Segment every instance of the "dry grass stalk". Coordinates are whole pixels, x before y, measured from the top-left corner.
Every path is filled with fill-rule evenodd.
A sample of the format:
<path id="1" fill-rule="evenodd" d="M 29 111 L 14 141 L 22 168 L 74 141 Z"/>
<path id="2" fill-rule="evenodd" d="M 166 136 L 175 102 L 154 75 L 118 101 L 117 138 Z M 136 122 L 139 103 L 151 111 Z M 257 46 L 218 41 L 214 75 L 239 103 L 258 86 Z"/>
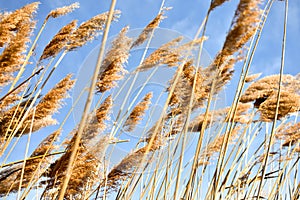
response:
<path id="1" fill-rule="evenodd" d="M 164 7 L 161 12 L 144 28 L 142 32 L 138 37 L 133 43 L 131 47 L 132 48 L 133 48 L 142 44 L 148 39 L 151 33 L 154 29 L 158 27 L 161 21 L 167 17 L 163 15 L 165 10 L 170 10 L 171 8 L 167 7 L 169 8 Z"/>
<path id="2" fill-rule="evenodd" d="M 151 92 L 146 94 L 141 102 L 140 102 L 135 106 L 126 120 L 123 126 L 125 131 L 129 132 L 133 131 L 136 126 L 142 119 L 143 115 L 144 115 L 146 110 L 148 109 L 151 102 L 151 97 L 152 99 L 153 93 Z"/>
<path id="3" fill-rule="evenodd" d="M 32 185 L 38 181 L 42 173 L 46 171 L 47 167 L 50 163 L 51 157 L 45 157 L 44 159 L 40 158 L 28 160 L 26 161 L 25 166 L 22 182 L 21 188 L 26 188 L 29 184 Z M 18 164 L 11 167 L 5 169 L 0 172 L 0 179 L 1 183 L 0 190 L 0 196 L 5 196 L 9 192 L 18 192 L 19 186 L 21 180 L 21 176 L 22 164 Z M 43 140 L 39 145 L 33 152 L 30 157 L 31 158 L 44 155 L 49 153 L 56 148 L 53 144 L 57 137 L 60 133 L 59 131 L 55 131 Z"/>
<path id="4" fill-rule="evenodd" d="M 76 9 L 80 7 L 80 5 L 77 1 L 76 3 L 74 3 L 68 6 L 66 6 L 59 8 L 56 9 L 51 11 L 46 18 L 46 20 L 50 18 L 50 17 L 55 18 L 65 15 L 67 15 L 67 14 L 72 12 Z"/>
<path id="5" fill-rule="evenodd" d="M 22 127 L 15 136 L 19 136 L 22 132 L 25 134 L 30 132 L 30 124 L 34 118 L 34 123 L 31 131 L 36 131 L 46 126 L 56 124 L 56 120 L 52 119 L 52 115 L 61 107 L 61 100 L 67 97 L 67 91 L 73 88 L 74 82 L 71 78 L 70 74 L 63 79 L 51 90 L 47 93 L 35 107 L 35 112 L 30 112 L 22 125 Z M 17 105 L 5 112 L 0 116 L 0 134 L 3 138 L 8 132 L 8 135 L 12 133 L 13 129 L 22 117 L 26 108 L 22 106 L 29 106 L 31 99 L 25 101 L 24 105 Z"/>
<path id="6" fill-rule="evenodd" d="M 108 16 L 108 12 L 97 15 L 84 23 L 83 23 L 75 30 L 70 38 L 70 43 L 68 46 L 68 50 L 73 50 L 84 45 L 88 42 L 93 40 L 95 37 L 99 35 L 102 30 L 103 30 Z M 114 13 L 113 20 L 117 20 L 121 12 L 119 10 L 115 10 Z"/>
<path id="7" fill-rule="evenodd" d="M 65 48 L 69 41 L 71 35 L 77 25 L 77 20 L 73 20 L 73 21 L 62 28 L 53 38 L 47 45 L 44 50 L 40 59 L 41 60 L 46 59 L 52 57 L 54 57 Z"/>
<path id="8" fill-rule="evenodd" d="M 127 30 L 128 32 L 128 27 L 124 27 L 120 32 L 117 38 L 112 42 L 112 46 L 108 52 L 107 53 L 104 60 L 103 61 L 101 66 L 100 71 L 96 85 L 97 89 L 96 88 L 97 92 L 101 92 L 102 93 L 116 86 L 118 84 L 115 82 L 123 78 L 125 73 L 127 73 L 123 66 L 127 61 L 129 57 L 130 46 L 132 41 L 132 39 L 126 36 Z"/>
<path id="9" fill-rule="evenodd" d="M 38 8 L 39 2 L 35 2 L 30 4 L 29 4 L 11 13 L 6 13 L 1 17 L 0 24 L 0 47 L 3 47 L 5 43 L 10 43 L 10 42 L 14 37 L 15 39 L 15 35 L 24 25 L 24 24 L 28 23 L 33 20 L 34 14 Z"/>

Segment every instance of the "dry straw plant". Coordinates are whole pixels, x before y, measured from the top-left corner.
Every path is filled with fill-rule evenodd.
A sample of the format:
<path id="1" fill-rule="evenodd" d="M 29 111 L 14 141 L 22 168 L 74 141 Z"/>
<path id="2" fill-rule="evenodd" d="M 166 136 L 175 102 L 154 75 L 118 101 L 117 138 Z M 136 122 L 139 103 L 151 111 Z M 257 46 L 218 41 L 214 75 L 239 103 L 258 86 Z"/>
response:
<path id="1" fill-rule="evenodd" d="M 0 159 L 0 196 L 4 199 L 195 199 L 300 199 L 299 160 L 300 123 L 298 117 L 300 106 L 300 74 L 285 74 L 286 41 L 289 7 L 288 0 L 277 1 L 273 0 L 212 0 L 203 19 L 198 18 L 196 33 L 193 39 L 186 41 L 182 36 L 171 39 L 155 49 L 148 48 L 156 31 L 172 11 L 171 2 L 162 1 L 156 16 L 134 37 L 130 34 L 131 27 L 122 24 L 122 8 L 118 8 L 116 0 L 111 0 L 106 11 L 84 21 L 75 19 L 63 25 L 47 43 L 40 42 L 47 36 L 47 26 L 81 9 L 78 2 L 50 11 L 40 23 L 36 17 L 42 4 L 34 1 L 15 10 L 1 9 L 0 20 Z M 260 69 L 266 66 L 253 65 L 265 24 L 274 5 L 280 6 L 282 13 L 277 19 L 281 22 L 280 43 L 276 48 L 280 53 L 275 74 L 263 75 L 250 72 L 256 66 Z M 99 42 L 98 57 L 88 84 L 81 95 L 72 102 L 67 100 L 76 84 L 75 75 L 61 73 L 63 59 L 83 48 L 89 48 L 90 42 Z M 208 28 L 218 29 L 211 21 L 217 11 L 234 2 L 235 11 L 221 45 L 206 67 L 200 63 L 206 42 L 217 39 L 207 35 Z M 171 77 L 160 92 L 147 86 L 151 78 L 160 69 L 174 69 Z M 83 110 L 77 125 L 69 122 L 70 117 L 80 99 L 84 99 Z M 142 74 L 151 73 L 138 89 L 134 88 L 135 82 Z M 224 105 L 218 103 L 224 92 L 233 98 Z M 122 26 L 112 40 L 108 40 L 116 23 Z M 121 146 L 131 149 L 123 156 L 114 151 Z M 136 143 L 127 135 L 139 134 Z M 132 68 L 131 58 L 137 59 L 139 64 Z M 136 49 L 142 49 L 142 58 L 134 53 Z M 157 105 L 161 107 L 159 115 L 153 115 Z M 71 60 L 67 62 L 74 66 L 79 65 Z M 134 89 L 135 99 L 129 99 Z M 269 56 L 261 55 L 266 61 Z M 120 104 L 115 103 L 118 99 L 122 99 Z M 228 84 L 233 90 L 227 91 Z M 296 69 L 298 64 L 292 63 Z M 15 159 L 21 155 L 23 159 Z"/>

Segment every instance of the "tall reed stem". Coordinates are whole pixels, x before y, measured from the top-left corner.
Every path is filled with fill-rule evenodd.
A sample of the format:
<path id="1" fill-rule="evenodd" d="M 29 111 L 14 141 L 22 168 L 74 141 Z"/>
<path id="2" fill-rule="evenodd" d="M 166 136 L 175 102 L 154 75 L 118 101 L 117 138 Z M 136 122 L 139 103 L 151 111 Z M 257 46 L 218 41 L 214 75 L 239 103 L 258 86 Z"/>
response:
<path id="1" fill-rule="evenodd" d="M 71 151 L 72 151 L 68 164 L 65 177 L 64 178 L 61 188 L 58 195 L 58 200 L 63 200 L 71 176 L 74 160 L 75 162 L 75 157 L 76 157 L 80 142 L 83 131 L 87 118 L 92 102 L 93 97 L 99 72 L 100 72 L 101 64 L 103 60 L 105 49 L 108 34 L 113 17 L 114 9 L 116 4 L 116 0 L 112 0 L 111 3 L 109 12 L 104 32 L 97 62 L 96 67 L 94 71 L 91 84 L 89 90 L 89 92 L 82 117 L 79 126 L 75 141 Z"/>

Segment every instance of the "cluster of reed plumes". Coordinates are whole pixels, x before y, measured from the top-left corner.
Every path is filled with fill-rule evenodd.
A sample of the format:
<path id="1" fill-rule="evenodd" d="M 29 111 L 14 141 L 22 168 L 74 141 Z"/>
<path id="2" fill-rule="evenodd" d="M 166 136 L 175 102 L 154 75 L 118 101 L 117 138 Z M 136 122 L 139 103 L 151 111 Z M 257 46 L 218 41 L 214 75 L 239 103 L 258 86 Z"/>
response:
<path id="1" fill-rule="evenodd" d="M 38 10 L 39 2 L 32 3 L 12 12 L 3 12 L 0 16 L 0 88 L 1 92 L 0 109 L 0 195 L 3 199 L 14 195 L 19 199 L 27 199 L 33 192 L 36 198 L 51 199 L 162 199 L 298 199 L 300 195 L 300 183 L 298 177 L 300 145 L 300 123 L 296 120 L 300 109 L 300 76 L 280 73 L 259 78 L 260 74 L 249 75 L 248 73 L 257 44 L 273 1 L 249 0 L 240 0 L 223 45 L 212 61 L 209 66 L 199 66 L 202 49 L 206 39 L 205 30 L 209 23 L 209 15 L 229 0 L 212 0 L 206 17 L 196 36 L 192 41 L 183 44 L 182 37 L 175 38 L 150 53 L 146 49 L 139 65 L 130 73 L 126 66 L 133 49 L 145 44 L 149 45 L 155 31 L 166 17 L 171 8 L 162 6 L 158 13 L 135 39 L 127 35 L 129 26 L 122 28 L 106 51 L 105 47 L 109 28 L 120 17 L 121 11 L 114 9 L 116 1 L 112 0 L 110 11 L 95 16 L 79 25 L 76 19 L 61 28 L 40 54 L 34 51 L 48 21 L 68 14 L 79 8 L 79 2 L 52 11 L 47 15 L 36 37 L 32 36 L 33 31 L 36 27 L 35 14 Z M 47 91 L 45 86 L 51 84 L 49 80 L 55 73 L 65 55 L 71 51 L 75 51 L 103 33 L 98 62 L 93 75 L 81 121 L 68 135 L 59 142 L 65 123 L 72 112 L 73 107 L 63 102 L 76 83 L 71 74 L 67 75 Z M 150 120 L 156 98 L 153 91 L 148 93 L 144 91 L 148 78 L 140 89 L 136 98 L 129 103 L 128 95 L 120 97 L 113 92 L 117 86 L 122 90 L 129 81 L 132 86 L 139 74 L 148 72 L 155 73 L 158 68 L 175 68 L 173 76 L 162 92 L 166 98 L 159 118 Z M 237 66 L 242 68 L 239 80 L 232 104 L 222 108 L 212 106 L 220 93 L 232 79 Z M 28 138 L 23 160 L 7 163 L 7 158 L 23 138 Z M 30 140 L 43 131 L 50 125 L 55 125 L 56 129 L 40 142 L 37 148 L 30 153 L 29 146 Z M 125 141 L 132 150 L 115 165 L 110 166 L 111 158 L 118 157 L 112 150 Z M 120 139 L 123 133 L 134 133 L 138 124 L 144 124 L 145 128 L 139 141 L 133 145 L 126 140 Z M 60 109 L 69 110 L 64 120 L 58 121 L 54 116 Z M 116 98 L 123 98 L 121 107 L 117 107 L 114 103 Z M 90 110 L 93 98 L 97 100 L 96 106 Z M 28 61 L 33 57 L 39 56 L 36 62 Z M 284 65 L 284 50 L 282 57 L 281 69 Z M 284 36 L 282 48 L 286 42 Z M 131 93 L 132 87 L 125 93 Z M 25 70 L 31 72 L 24 75 Z M 111 117 L 114 111 L 116 117 Z M 125 107 L 127 101 L 129 106 Z"/>

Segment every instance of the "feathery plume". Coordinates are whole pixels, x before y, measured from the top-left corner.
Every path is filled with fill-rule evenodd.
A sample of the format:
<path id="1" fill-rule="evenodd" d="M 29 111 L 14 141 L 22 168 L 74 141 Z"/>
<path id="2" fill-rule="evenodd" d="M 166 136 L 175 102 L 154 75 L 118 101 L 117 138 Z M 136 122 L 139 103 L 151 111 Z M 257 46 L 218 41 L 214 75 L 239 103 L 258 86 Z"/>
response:
<path id="1" fill-rule="evenodd" d="M 199 163 L 209 164 L 209 162 L 208 162 L 211 156 L 212 157 L 215 153 L 219 153 L 221 149 L 222 145 L 224 141 L 224 138 L 225 134 L 221 134 L 223 135 L 218 135 L 215 139 L 208 144 L 206 148 L 201 154 L 199 160 L 200 161 Z M 235 142 L 234 141 L 238 136 L 242 127 L 240 126 L 235 126 L 230 135 L 229 142 L 231 143 Z"/>
<path id="2" fill-rule="evenodd" d="M 52 57 L 54 57 L 65 48 L 69 41 L 71 35 L 77 25 L 77 20 L 73 20 L 73 21 L 62 28 L 53 38 L 47 45 L 44 50 L 40 59 L 41 60 L 46 59 Z"/>
<path id="3" fill-rule="evenodd" d="M 241 55 L 242 49 L 249 40 L 255 33 L 261 11 L 259 7 L 260 0 L 241 0 L 236 10 L 229 32 L 226 37 L 225 41 L 221 50 L 216 56 L 211 65 L 204 70 L 209 73 L 214 72 L 211 74 L 209 74 L 210 80 L 207 85 L 210 90 L 211 86 L 214 80 L 216 80 L 216 88 L 213 88 L 215 93 L 221 90 L 224 85 L 232 78 L 233 72 L 233 68 L 236 62 L 243 58 Z M 233 56 L 238 52 L 238 56 Z M 224 2 L 218 1 L 218 2 L 222 3 Z M 217 1 L 215 5 L 219 4 L 217 3 Z"/>
<path id="4" fill-rule="evenodd" d="M 208 98 L 211 86 L 211 76 L 213 76 L 213 72 L 209 73 L 204 69 L 200 68 L 196 70 L 195 66 L 193 66 L 193 60 L 189 60 L 184 64 L 182 73 L 179 77 L 178 81 L 169 103 L 170 111 L 169 115 L 179 114 L 186 110 L 186 107 L 189 105 L 191 96 L 193 90 L 194 80 L 196 77 L 196 82 L 194 90 L 194 97 L 193 101 L 192 110 L 204 106 L 204 100 Z M 219 88 L 219 85 L 224 83 L 225 79 L 222 79 L 217 82 L 217 88 Z M 170 85 L 167 90 L 168 92 L 171 85 L 173 84 L 176 73 L 174 77 L 170 82 Z"/>
<path id="5" fill-rule="evenodd" d="M 98 136 L 106 127 L 105 121 L 108 120 L 109 120 L 109 113 L 111 110 L 113 103 L 111 95 L 106 98 L 96 111 L 96 113 L 91 113 L 88 117 L 88 122 L 85 127 L 84 130 L 82 137 L 82 142 L 85 146 L 89 146 L 91 145 L 87 143 L 93 142 L 93 141 L 97 135 Z"/>
<path id="6" fill-rule="evenodd" d="M 68 6 L 66 6 L 59 8 L 56 9 L 51 11 L 46 18 L 46 20 L 50 18 L 50 17 L 55 18 L 65 15 L 67 15 L 67 14 L 72 12 L 76 9 L 80 7 L 80 4 L 77 2 L 74 3 Z"/>
<path id="7" fill-rule="evenodd" d="M 22 98 L 19 94 L 23 91 L 26 90 L 27 85 L 25 84 L 23 85 L 13 92 L 4 98 L 0 103 L 0 119 L 1 117 L 5 110 L 6 112 L 9 106 L 14 104 L 16 102 L 22 100 Z"/>
<path id="8" fill-rule="evenodd" d="M 117 190 L 118 188 L 122 183 L 122 182 L 127 180 L 136 172 L 148 163 L 151 162 L 151 156 L 155 150 L 156 149 L 150 149 L 150 150 L 147 154 L 147 146 L 145 146 L 130 153 L 124 158 L 122 159 L 120 163 L 113 167 L 107 176 L 107 180 L 103 180 L 102 185 L 103 188 L 106 184 L 106 192 L 109 193 Z M 145 162 L 141 164 L 141 162 L 144 158 Z"/>
<path id="9" fill-rule="evenodd" d="M 228 116 L 227 116 L 230 110 L 230 107 L 226 107 L 226 108 L 209 112 L 208 116 L 206 121 L 208 125 L 206 128 L 208 128 L 213 125 L 217 122 L 219 123 L 222 122 L 228 122 Z M 234 117 L 233 122 L 244 124 L 248 122 L 249 120 L 249 114 L 246 112 L 251 108 L 251 104 L 247 104 L 239 103 Z M 198 116 L 191 122 L 190 123 L 188 129 L 191 132 L 198 132 L 201 130 L 204 120 L 205 114 L 202 114 Z"/>
<path id="10" fill-rule="evenodd" d="M 125 130 L 125 131 L 129 132 L 134 130 L 135 126 L 139 123 L 145 113 L 145 112 L 148 108 L 151 102 L 151 97 L 152 99 L 153 93 L 151 92 L 146 94 L 141 102 L 140 102 L 135 106 L 126 120 L 123 126 Z"/>
<path id="11" fill-rule="evenodd" d="M 0 183 L 1 181 L 0 188 L 0 197 L 4 197 L 8 192 L 14 192 L 15 186 L 19 187 L 17 186 L 19 185 L 15 184 L 15 181 L 19 181 L 17 179 L 18 173 L 19 175 L 22 169 L 22 164 L 18 164 L 7 168 L 0 171 Z"/>
<path id="12" fill-rule="evenodd" d="M 84 199 L 85 195 L 88 195 L 94 189 L 93 186 L 97 183 L 103 180 L 104 176 L 104 159 L 105 153 L 111 139 L 107 136 L 102 136 L 94 146 L 87 147 L 87 152 L 83 154 L 77 158 L 76 163 L 73 169 L 71 176 L 66 193 L 66 197 L 78 199 Z"/>
<path id="13" fill-rule="evenodd" d="M 282 140 L 283 140 L 282 146 L 285 147 L 293 146 L 294 145 L 298 143 L 300 139 L 300 122 L 292 125 L 293 124 L 289 123 L 284 126 L 280 129 L 278 130 L 275 136 L 277 139 Z"/>
<path id="14" fill-rule="evenodd" d="M 260 0 L 241 0 L 236 11 L 233 19 L 232 26 L 228 34 L 227 34 L 225 42 L 222 49 L 216 57 L 213 63 L 217 66 L 220 67 L 225 63 L 227 59 L 242 48 L 255 33 L 256 27 L 259 21 L 259 16 L 261 13 L 259 6 Z"/>
<path id="15" fill-rule="evenodd" d="M 170 110 L 169 115 L 173 116 L 181 113 L 186 110 L 186 108 L 189 104 L 192 92 L 193 80 L 194 80 L 195 68 L 193 65 L 193 60 L 188 60 L 183 66 L 183 70 L 181 75 L 180 76 L 174 91 L 171 96 L 171 98 L 169 104 Z M 173 78 L 170 82 L 169 86 L 167 89 L 168 93 L 169 92 L 171 87 L 174 83 L 174 79 L 176 78 L 176 72 Z"/>
<path id="16" fill-rule="evenodd" d="M 30 22 L 32 22 L 32 20 L 40 2 L 35 2 L 30 4 L 29 4 L 11 13 L 5 13 L 2 17 L 0 21 L 0 47 L 1 47 L 5 46 L 3 45 L 10 42 L 13 37 L 14 39 L 16 33 L 26 24 Z"/>
<path id="17" fill-rule="evenodd" d="M 86 146 L 85 141 L 80 142 L 80 147 L 77 154 L 76 162 L 74 164 L 69 184 L 68 185 L 66 193 L 67 198 L 75 198 L 82 199 L 84 195 L 88 193 L 93 187 L 95 183 L 103 179 L 104 174 L 103 173 L 103 161 L 105 154 L 107 148 L 111 139 L 107 136 L 103 136 L 97 140 L 93 146 Z M 52 164 L 50 166 L 47 171 L 44 175 L 47 179 L 46 181 L 42 181 L 41 184 L 46 184 L 46 187 L 42 196 L 46 198 L 56 196 L 58 193 L 59 187 L 62 182 L 67 166 L 71 152 L 72 146 L 74 142 L 74 137 L 73 137 L 67 148 L 66 153 Z"/>
<path id="18" fill-rule="evenodd" d="M 253 83 L 249 86 L 241 97 L 240 102 L 246 103 L 249 102 L 255 101 L 254 106 L 258 108 L 260 105 L 262 103 L 272 94 L 276 91 L 278 91 L 279 83 L 279 75 L 271 75 L 263 78 Z M 288 92 L 297 94 L 299 86 L 300 86 L 300 81 L 295 77 L 291 75 L 286 75 L 286 74 L 282 76 L 282 90 L 283 90 Z"/>
<path id="19" fill-rule="evenodd" d="M 137 69 L 139 71 L 144 71 L 160 65 L 166 65 L 170 67 L 177 66 L 180 61 L 179 56 L 180 58 L 179 52 L 174 49 L 179 46 L 179 42 L 184 38 L 181 37 L 179 37 L 175 39 L 165 44 L 164 44 L 148 56 L 143 62 Z"/>
<path id="20" fill-rule="evenodd" d="M 95 182 L 103 178 L 103 173 L 101 174 L 99 170 L 103 170 L 103 159 L 107 148 L 112 138 L 98 134 L 104 130 L 106 126 L 104 121 L 109 119 L 108 114 L 112 106 L 112 97 L 108 96 L 96 111 L 89 114 L 87 123 L 84 128 L 83 134 L 80 142 L 80 146 L 72 172 L 66 195 L 71 198 L 75 198 L 82 199 L 84 194 L 87 190 L 91 190 Z M 44 192 L 43 197 L 49 197 L 52 195 L 57 195 L 59 186 L 62 182 L 69 160 L 77 133 L 77 128 L 71 132 L 73 136 L 70 141 L 65 142 L 67 145 L 65 153 L 48 168 L 48 172 L 43 175 L 48 179 L 41 183 L 47 185 Z"/>
<path id="21" fill-rule="evenodd" d="M 34 113 L 30 113 L 27 118 L 28 120 L 25 120 L 24 124 L 26 124 L 26 121 L 30 124 L 30 119 L 34 118 L 36 125 L 35 123 L 32 130 L 36 131 L 44 127 L 45 127 L 43 121 L 48 118 L 52 118 L 51 116 L 58 111 L 59 108 L 61 108 L 62 100 L 67 97 L 67 93 L 73 86 L 75 82 L 74 80 L 71 80 L 72 75 L 70 74 L 69 74 L 58 83 L 55 86 L 55 87 L 48 92 L 35 107 L 35 111 Z M 40 121 L 41 123 L 38 122 Z"/>
<path id="22" fill-rule="evenodd" d="M 280 96 L 279 104 L 278 113 L 277 119 L 280 119 L 286 116 L 291 113 L 293 113 L 299 111 L 300 107 L 300 95 L 299 95 L 285 91 L 281 91 Z M 275 118 L 275 114 L 277 102 L 277 92 L 273 92 L 263 103 L 261 103 L 258 109 L 260 111 L 261 115 L 260 117 L 261 121 L 268 122 L 273 121 Z"/>
<path id="23" fill-rule="evenodd" d="M 230 0 L 213 0 L 211 3 L 209 10 L 211 11 L 215 8 L 223 4 L 225 2 Z"/>
<path id="24" fill-rule="evenodd" d="M 32 109 L 23 123 L 22 126 L 15 136 L 19 136 L 21 133 L 26 134 L 30 132 L 31 128 L 30 124 L 32 123 L 32 118 L 34 121 L 32 128 L 33 132 L 50 125 L 53 125 L 57 123 L 51 116 L 60 108 L 62 99 L 67 98 L 67 91 L 73 87 L 74 83 L 71 79 L 71 75 L 68 75 L 63 79 L 52 89 L 46 94 L 36 106 L 36 107 Z M 4 113 L 0 118 L 0 135 L 3 136 L 7 133 L 10 134 L 14 131 L 12 130 L 22 117 L 25 112 L 26 107 L 16 105 Z M 29 99 L 27 104 L 29 105 L 31 100 Z"/>
<path id="25" fill-rule="evenodd" d="M 18 26 L 18 30 L 16 34 L 11 40 L 10 42 L 3 51 L 0 56 L 0 87 L 2 87 L 6 85 L 11 81 L 12 81 L 14 77 L 13 74 L 15 72 L 19 69 L 20 65 L 23 64 L 25 56 L 24 54 L 26 51 L 27 45 L 26 45 L 30 40 L 30 36 L 32 31 L 35 26 L 35 22 L 32 19 L 32 12 L 34 12 L 36 8 L 37 4 L 30 4 L 30 7 L 34 7 L 34 9 L 30 9 L 30 13 L 31 14 L 27 13 L 27 17 L 24 16 L 24 17 Z"/>
<path id="26" fill-rule="evenodd" d="M 57 139 L 57 137 L 60 133 L 59 131 L 55 131 L 43 140 L 33 152 L 30 157 L 35 159 L 26 160 L 24 171 L 23 175 L 21 188 L 26 188 L 31 181 L 31 185 L 37 182 L 41 175 L 41 174 L 45 172 L 50 162 L 51 158 L 50 156 L 45 157 L 44 159 L 40 158 L 35 158 L 33 157 L 42 156 L 48 154 L 57 147 L 52 143 Z M 21 172 L 23 164 L 21 163 L 8 168 L 0 172 L 0 179 L 1 183 L 0 190 L 0 196 L 4 196 L 9 192 L 16 192 L 19 190 L 19 186 L 21 179 Z"/>
<path id="27" fill-rule="evenodd" d="M 170 10 L 172 8 L 168 7 L 164 7 L 161 12 L 144 28 L 142 32 L 138 37 L 133 43 L 131 47 L 132 48 L 133 48 L 142 44 L 148 39 L 151 33 L 154 29 L 158 27 L 161 21 L 167 17 L 165 16 L 164 15 L 164 11 Z"/>
<path id="28" fill-rule="evenodd" d="M 171 67 L 178 66 L 181 61 L 185 58 L 189 59 L 192 54 L 191 54 L 193 49 L 204 40 L 208 39 L 206 38 L 208 37 L 202 37 L 198 39 L 190 41 L 190 42 L 180 45 L 178 44 L 182 41 L 183 37 L 178 37 L 165 44 L 164 44 L 148 56 L 143 62 L 137 69 L 137 71 L 143 71 L 162 65 L 167 65 L 165 66 Z"/>
<path id="29" fill-rule="evenodd" d="M 262 73 L 256 73 L 258 74 L 249 75 L 245 78 L 245 82 L 248 83 L 253 81 L 260 77 Z"/>
<path id="30" fill-rule="evenodd" d="M 108 12 L 104 13 L 100 14 L 83 23 L 75 30 L 70 38 L 70 42 L 68 46 L 69 51 L 70 50 L 75 50 L 75 49 L 84 45 L 89 41 L 93 40 L 96 36 L 98 36 L 103 29 L 105 25 L 108 16 Z M 113 17 L 113 21 L 118 19 L 121 12 L 122 11 L 116 10 L 115 9 Z"/>
<path id="31" fill-rule="evenodd" d="M 112 46 L 108 52 L 107 53 L 102 63 L 100 71 L 96 85 L 97 86 L 96 91 L 102 93 L 116 86 L 118 84 L 115 82 L 123 78 L 124 74 L 127 73 L 123 66 L 127 61 L 129 57 L 130 46 L 131 44 L 132 39 L 126 36 L 129 27 L 124 27 L 120 32 L 116 39 L 112 42 Z"/>

